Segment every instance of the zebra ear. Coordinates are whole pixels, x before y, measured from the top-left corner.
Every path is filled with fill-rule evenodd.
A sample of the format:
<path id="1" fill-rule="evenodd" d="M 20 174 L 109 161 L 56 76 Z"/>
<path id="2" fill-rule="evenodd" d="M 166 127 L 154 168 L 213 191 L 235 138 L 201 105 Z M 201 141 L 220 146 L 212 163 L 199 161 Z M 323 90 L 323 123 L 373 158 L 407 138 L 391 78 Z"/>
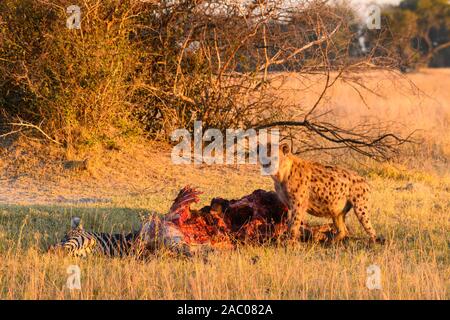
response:
<path id="1" fill-rule="evenodd" d="M 71 222 L 71 228 L 74 229 L 83 229 L 81 221 L 81 218 L 79 217 L 72 217 Z"/>

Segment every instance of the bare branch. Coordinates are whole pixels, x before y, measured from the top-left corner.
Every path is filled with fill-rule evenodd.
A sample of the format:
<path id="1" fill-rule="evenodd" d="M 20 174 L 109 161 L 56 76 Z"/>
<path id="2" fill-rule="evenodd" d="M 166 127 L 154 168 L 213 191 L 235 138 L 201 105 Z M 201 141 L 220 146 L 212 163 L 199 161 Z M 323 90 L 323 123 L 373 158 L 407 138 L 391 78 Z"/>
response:
<path id="1" fill-rule="evenodd" d="M 334 30 L 329 34 L 327 34 L 318 39 L 314 41 L 310 42 L 302 47 L 297 49 L 291 54 L 287 57 L 282 59 L 274 60 L 278 57 L 276 56 L 273 57 L 269 60 L 270 61 L 259 68 L 259 71 L 262 71 L 268 67 L 268 65 L 266 64 L 273 65 L 279 65 L 285 63 L 289 60 L 293 58 L 302 52 L 316 45 L 318 45 L 325 41 L 331 37 L 337 32 L 341 25 L 342 24 L 338 24 Z"/>
<path id="2" fill-rule="evenodd" d="M 322 138 L 341 146 L 316 149 L 336 149 L 347 148 L 368 157 L 378 160 L 385 160 L 389 159 L 391 154 L 396 152 L 398 147 L 406 143 L 415 143 L 411 138 L 415 131 L 411 133 L 405 138 L 399 136 L 393 133 L 384 133 L 373 137 L 365 133 L 358 133 L 353 130 L 346 130 L 330 124 L 317 123 L 313 123 L 307 120 L 301 121 L 281 121 L 270 123 L 255 127 L 256 130 L 275 127 L 303 127 Z"/>
<path id="3" fill-rule="evenodd" d="M 40 127 L 29 122 L 24 121 L 20 119 L 19 118 L 19 122 L 9 123 L 9 125 L 14 126 L 20 127 L 21 129 L 17 130 L 17 132 L 22 130 L 23 127 L 24 128 L 29 128 L 37 130 L 40 133 L 47 139 L 52 142 L 56 144 L 61 145 L 61 143 L 52 138 L 40 128 Z"/>
<path id="4" fill-rule="evenodd" d="M 8 137 L 6 136 L 12 135 L 16 133 L 18 133 L 22 131 L 22 129 L 17 129 L 19 130 L 15 130 L 5 133 L 6 134 L 2 134 L 1 133 L 0 138 Z"/>

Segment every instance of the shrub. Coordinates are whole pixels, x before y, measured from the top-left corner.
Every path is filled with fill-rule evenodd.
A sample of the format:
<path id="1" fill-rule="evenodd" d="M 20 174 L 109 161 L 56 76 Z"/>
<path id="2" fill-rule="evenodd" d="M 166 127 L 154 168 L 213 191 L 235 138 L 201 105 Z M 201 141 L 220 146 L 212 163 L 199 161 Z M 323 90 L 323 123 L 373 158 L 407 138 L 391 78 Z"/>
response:
<path id="1" fill-rule="evenodd" d="M 129 102 L 130 89 L 133 85 L 133 67 L 139 58 L 128 39 L 132 26 L 129 0 L 117 8 L 116 1 L 107 0 L 101 2 L 91 0 L 85 1 L 85 5 L 82 9 L 82 30 L 71 30 L 66 27 L 66 8 L 70 5 L 70 1 L 55 1 L 50 4 L 31 0 L 7 0 L 0 3 L 2 22 L 0 32 L 3 41 L 0 45 L 0 105 L 4 108 L 3 116 L 16 122 L 19 120 L 37 125 L 55 140 L 67 145 L 76 145 L 90 140 L 119 134 L 135 128 L 136 124 L 131 115 L 134 108 Z"/>
<path id="2" fill-rule="evenodd" d="M 288 5 L 289 1 L 279 0 L 240 3 L 220 0 L 163 0 L 159 1 L 121 0 L 84 0 L 81 9 L 81 29 L 68 30 L 66 8 L 73 4 L 66 0 L 39 1 L 25 0 L 4 0 L 0 4 L 0 101 L 2 117 L 22 128 L 32 128 L 38 134 L 66 146 L 91 145 L 98 141 L 110 143 L 117 136 L 138 131 L 153 139 L 167 140 L 175 128 L 192 128 L 195 120 L 201 120 L 205 129 L 211 127 L 222 129 L 231 128 L 295 127 L 309 134 L 305 145 L 311 145 L 317 136 L 332 143 L 345 143 L 345 147 L 370 155 L 359 148 L 377 149 L 384 156 L 388 147 L 377 129 L 374 140 L 365 128 L 362 133 L 342 129 L 323 121 L 324 111 L 319 109 L 326 92 L 342 76 L 363 88 L 358 77 L 347 76 L 376 64 L 388 67 L 381 58 L 371 56 L 350 57 L 350 53 L 355 37 L 353 14 L 348 8 L 332 6 L 320 1 L 301 2 Z M 311 105 L 284 101 L 285 97 L 276 89 L 283 84 L 281 71 L 296 71 L 304 78 L 322 75 L 325 86 Z M 297 92 L 301 97 L 309 88 L 298 88 Z M 362 140 L 345 139 L 349 135 Z"/>

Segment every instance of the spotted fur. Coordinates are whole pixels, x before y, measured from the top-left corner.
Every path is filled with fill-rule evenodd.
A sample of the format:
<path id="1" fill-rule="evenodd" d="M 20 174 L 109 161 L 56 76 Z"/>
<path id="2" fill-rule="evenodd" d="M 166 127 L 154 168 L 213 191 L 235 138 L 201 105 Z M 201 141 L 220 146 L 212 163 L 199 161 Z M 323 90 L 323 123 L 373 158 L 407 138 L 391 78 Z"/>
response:
<path id="1" fill-rule="evenodd" d="M 348 234 L 348 229 L 345 223 L 345 216 L 352 208 L 365 231 L 372 241 L 377 241 L 377 236 L 369 218 L 370 207 L 369 205 L 370 187 L 366 180 L 354 172 L 333 166 L 326 166 L 318 163 L 305 160 L 295 156 L 291 153 L 288 144 L 280 145 L 278 170 L 272 177 L 274 181 L 276 191 L 279 197 L 289 209 L 288 217 L 289 231 L 291 239 L 297 239 L 303 226 L 306 213 L 319 217 L 331 218 L 338 232 L 334 239 L 337 241 L 346 238 Z"/>

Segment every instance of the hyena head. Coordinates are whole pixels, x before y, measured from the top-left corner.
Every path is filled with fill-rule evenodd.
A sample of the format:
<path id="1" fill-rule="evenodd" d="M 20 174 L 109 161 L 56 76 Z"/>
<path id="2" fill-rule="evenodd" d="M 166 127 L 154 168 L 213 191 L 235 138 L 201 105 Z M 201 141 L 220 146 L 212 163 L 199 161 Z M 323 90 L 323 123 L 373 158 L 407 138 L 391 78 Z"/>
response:
<path id="1" fill-rule="evenodd" d="M 275 144 L 271 143 L 265 144 L 259 144 L 258 147 L 259 161 L 261 165 L 263 174 L 268 175 L 274 176 L 278 175 L 279 171 L 284 169 L 283 164 L 288 157 L 291 153 L 291 149 L 288 143 Z"/>

